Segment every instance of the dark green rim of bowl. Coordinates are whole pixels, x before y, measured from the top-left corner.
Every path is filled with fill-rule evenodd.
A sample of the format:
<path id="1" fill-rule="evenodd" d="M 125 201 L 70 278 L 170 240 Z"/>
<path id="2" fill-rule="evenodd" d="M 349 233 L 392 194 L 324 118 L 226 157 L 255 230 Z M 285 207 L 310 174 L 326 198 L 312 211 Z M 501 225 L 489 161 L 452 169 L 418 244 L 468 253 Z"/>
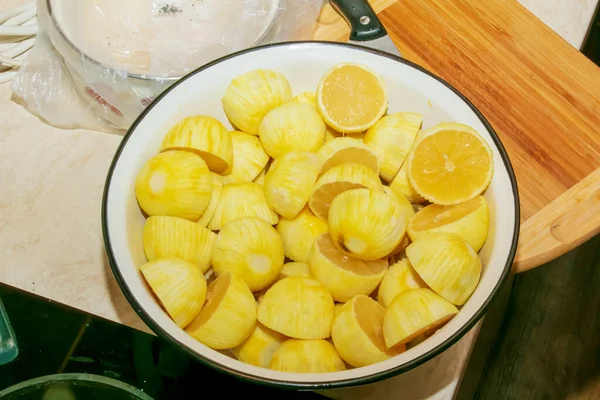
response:
<path id="1" fill-rule="evenodd" d="M 283 42 L 251 48 L 236 52 L 206 64 L 189 73 L 164 91 L 140 114 L 128 130 L 116 152 L 108 172 L 102 200 L 102 227 L 105 246 L 110 266 L 119 286 L 131 305 L 144 322 L 160 337 L 176 347 L 182 348 L 193 357 L 205 365 L 245 381 L 282 389 L 305 390 L 321 390 L 364 385 L 384 380 L 408 371 L 435 357 L 449 348 L 465 335 L 481 318 L 509 275 L 517 249 L 520 221 L 520 208 L 517 181 L 507 153 L 499 137 L 490 124 L 476 107 L 463 95 L 449 83 L 418 65 L 400 57 L 374 49 L 346 43 L 319 41 L 300 41 L 296 42 Z M 292 46 L 303 47 L 310 47 L 315 45 L 343 47 L 370 53 L 399 62 L 417 70 L 435 79 L 451 90 L 454 94 L 468 105 L 477 116 L 490 134 L 495 144 L 510 178 L 515 210 L 515 222 L 511 247 L 503 273 L 488 297 L 472 318 L 468 321 L 453 335 L 434 349 L 394 368 L 362 377 L 338 381 L 314 383 L 304 382 L 280 381 L 244 373 L 216 362 L 199 354 L 176 340 L 145 312 L 142 305 L 138 303 L 123 278 L 115 259 L 108 233 L 107 218 L 107 200 L 113 174 L 118 161 L 124 148 L 138 125 L 160 100 L 176 87 L 184 83 L 187 79 L 204 70 L 214 66 L 226 60 L 267 48 Z"/>

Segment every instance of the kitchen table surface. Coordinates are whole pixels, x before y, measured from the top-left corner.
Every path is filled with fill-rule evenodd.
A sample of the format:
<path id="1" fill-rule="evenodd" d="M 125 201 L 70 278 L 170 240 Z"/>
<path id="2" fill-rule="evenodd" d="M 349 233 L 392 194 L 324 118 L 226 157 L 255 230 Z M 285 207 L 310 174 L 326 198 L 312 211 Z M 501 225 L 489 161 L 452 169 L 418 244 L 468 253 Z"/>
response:
<path id="1" fill-rule="evenodd" d="M 520 245 L 520 269 L 527 269 L 560 255 L 596 232 L 600 184 L 600 142 L 597 128 L 600 124 L 600 70 L 577 51 L 582 41 L 596 5 L 594 1 L 553 2 L 522 0 L 524 4 L 570 42 L 564 40 L 518 3 L 511 0 L 453 0 L 434 2 L 424 0 L 394 1 L 372 1 L 375 8 L 403 56 L 433 71 L 461 90 L 487 117 L 503 141 L 512 160 L 519 183 L 523 221 Z M 122 136 L 86 130 L 61 130 L 45 124 L 12 99 L 10 85 L 2 84 L 0 90 L 0 205 L 2 218 L 0 226 L 0 281 L 101 317 L 145 331 L 149 330 L 124 298 L 108 266 L 101 237 L 100 206 L 105 175 Z M 370 386 L 326 393 L 331 397 L 349 399 L 374 399 L 397 398 L 399 392 L 406 398 L 451 398 L 455 393 L 479 329 L 478 325 L 453 347 L 429 362 L 401 376 Z M 328 40 L 343 40 L 347 35 L 347 26 L 325 9 L 314 38 Z M 549 17 L 565 16 L 569 13 L 579 16 L 569 28 Z M 20 1 L 0 0 L 0 9 Z M 557 12 L 548 12 L 550 3 L 555 4 Z"/>

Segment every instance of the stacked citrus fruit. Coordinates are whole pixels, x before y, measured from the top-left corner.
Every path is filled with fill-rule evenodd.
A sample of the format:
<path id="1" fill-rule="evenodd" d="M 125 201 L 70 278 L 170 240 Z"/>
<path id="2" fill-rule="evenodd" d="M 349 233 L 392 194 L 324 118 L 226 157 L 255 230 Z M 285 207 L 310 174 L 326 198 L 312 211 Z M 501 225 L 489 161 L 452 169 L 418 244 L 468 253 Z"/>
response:
<path id="1" fill-rule="evenodd" d="M 453 317 L 476 289 L 482 268 L 478 253 L 487 238 L 490 214 L 483 194 L 493 175 L 492 152 L 484 139 L 471 127 L 457 123 L 443 123 L 423 131 L 421 114 L 389 111 L 386 91 L 381 77 L 363 65 L 348 63 L 334 66 L 323 77 L 314 92 L 305 92 L 294 97 L 287 79 L 277 71 L 255 70 L 233 79 L 222 98 L 224 111 L 235 130 L 230 130 L 212 116 L 198 115 L 185 118 L 167 132 L 159 152 L 141 168 L 134 189 L 140 207 L 148 217 L 143 232 L 143 245 L 148 262 L 139 269 L 158 300 L 177 325 L 206 346 L 219 350 L 229 349 L 241 361 L 261 367 L 300 373 L 334 372 L 353 367 L 361 367 L 391 358 L 433 333 Z"/>

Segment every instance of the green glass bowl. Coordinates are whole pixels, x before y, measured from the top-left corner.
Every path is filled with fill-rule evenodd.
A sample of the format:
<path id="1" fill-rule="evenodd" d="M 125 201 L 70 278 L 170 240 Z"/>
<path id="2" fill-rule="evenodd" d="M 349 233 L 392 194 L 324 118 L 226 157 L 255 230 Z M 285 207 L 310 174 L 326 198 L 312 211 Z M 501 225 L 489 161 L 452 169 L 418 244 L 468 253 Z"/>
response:
<path id="1" fill-rule="evenodd" d="M 0 391 L 0 399 L 5 400 L 127 400 L 153 400 L 150 396 L 132 386 L 119 381 L 102 376 L 89 374 L 68 373 L 70 374 L 57 374 L 45 376 L 29 380 Z"/>

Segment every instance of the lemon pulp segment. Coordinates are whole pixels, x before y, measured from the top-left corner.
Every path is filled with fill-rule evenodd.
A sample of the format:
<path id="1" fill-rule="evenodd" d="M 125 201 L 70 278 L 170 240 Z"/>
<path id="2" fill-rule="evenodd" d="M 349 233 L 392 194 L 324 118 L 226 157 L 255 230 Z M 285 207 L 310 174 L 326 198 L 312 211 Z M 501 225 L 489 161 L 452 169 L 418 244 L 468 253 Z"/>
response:
<path id="1" fill-rule="evenodd" d="M 209 169 L 203 159 L 196 154 L 184 151 L 169 151 L 156 155 L 147 161 L 136 178 L 135 189 L 136 198 L 143 211 L 150 216 L 161 215 L 173 216 L 188 219 L 192 221 L 197 221 L 208 206 L 211 197 L 212 187 Z"/>
<path id="2" fill-rule="evenodd" d="M 197 266 L 187 261 L 175 258 L 164 258 L 151 261 L 141 266 L 140 270 L 146 281 L 166 311 L 179 327 L 184 328 L 200 313 L 207 295 L 207 285 L 203 275 Z"/>
<path id="3" fill-rule="evenodd" d="M 213 117 L 202 115 L 197 115 L 184 118 L 169 130 L 161 145 L 160 151 L 171 150 L 182 150 L 193 151 L 202 157 L 211 171 L 218 173 L 226 173 L 231 169 L 233 154 L 232 139 L 226 127 L 219 121 Z"/>
<path id="4" fill-rule="evenodd" d="M 244 217 L 229 222 L 222 227 L 215 240 L 212 255 L 212 265 L 214 272 L 218 275 L 228 272 L 240 278 L 247 284 L 251 291 L 258 291 L 268 286 L 275 281 L 282 269 L 284 261 L 284 255 L 283 244 L 280 237 L 275 229 L 262 219 L 255 217 Z"/>
<path id="5" fill-rule="evenodd" d="M 388 264 L 386 260 L 367 261 L 354 258 L 342 253 L 334 246 L 329 235 L 325 233 L 316 238 L 310 253 L 309 261 L 310 275 L 325 285 L 335 301 L 344 302 L 359 294 L 367 295 L 374 291 L 386 272 Z"/>

